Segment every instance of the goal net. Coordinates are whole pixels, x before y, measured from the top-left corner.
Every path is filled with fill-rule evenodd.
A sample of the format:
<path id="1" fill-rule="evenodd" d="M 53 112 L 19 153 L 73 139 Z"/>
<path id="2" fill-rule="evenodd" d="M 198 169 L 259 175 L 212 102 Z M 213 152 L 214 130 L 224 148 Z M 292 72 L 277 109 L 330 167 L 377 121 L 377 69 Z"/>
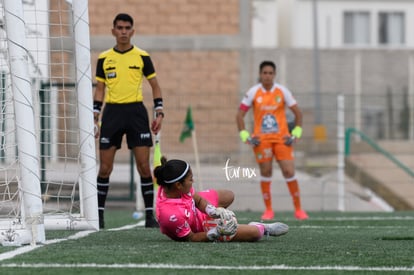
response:
<path id="1" fill-rule="evenodd" d="M 45 241 L 45 229 L 98 230 L 98 216 L 96 190 L 96 162 L 92 102 L 92 88 L 90 60 L 88 9 L 88 0 L 62 1 L 35 0 L 30 1 L 12 0 L 0 0 L 0 126 L 0 240 L 3 245 L 15 245 L 40 243 Z"/>

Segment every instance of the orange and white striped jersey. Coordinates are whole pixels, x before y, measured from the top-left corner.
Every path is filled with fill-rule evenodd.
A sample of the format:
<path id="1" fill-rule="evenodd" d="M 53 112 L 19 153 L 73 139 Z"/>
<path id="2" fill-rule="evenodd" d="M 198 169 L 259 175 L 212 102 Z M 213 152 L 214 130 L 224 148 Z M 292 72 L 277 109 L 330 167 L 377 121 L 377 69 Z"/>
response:
<path id="1" fill-rule="evenodd" d="M 259 83 L 250 88 L 242 100 L 240 105 L 240 109 L 247 112 L 253 106 L 254 129 L 252 135 L 258 137 L 262 143 L 263 141 L 272 142 L 283 142 L 283 137 L 289 135 L 289 131 L 286 116 L 286 112 L 285 108 L 294 106 L 298 103 L 290 91 L 285 87 L 277 83 L 274 83 L 272 88 L 268 91 Z"/>

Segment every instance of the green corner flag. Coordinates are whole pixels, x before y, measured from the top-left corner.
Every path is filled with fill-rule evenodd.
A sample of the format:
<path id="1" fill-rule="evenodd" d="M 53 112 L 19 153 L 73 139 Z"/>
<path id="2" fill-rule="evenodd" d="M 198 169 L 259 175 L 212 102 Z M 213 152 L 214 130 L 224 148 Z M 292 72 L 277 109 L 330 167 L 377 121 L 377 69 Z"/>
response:
<path id="1" fill-rule="evenodd" d="M 194 125 L 192 117 L 192 112 L 191 107 L 190 105 L 187 109 L 187 112 L 186 117 L 184 122 L 184 126 L 180 136 L 180 142 L 184 142 L 185 139 L 192 136 L 192 132 L 194 129 Z"/>

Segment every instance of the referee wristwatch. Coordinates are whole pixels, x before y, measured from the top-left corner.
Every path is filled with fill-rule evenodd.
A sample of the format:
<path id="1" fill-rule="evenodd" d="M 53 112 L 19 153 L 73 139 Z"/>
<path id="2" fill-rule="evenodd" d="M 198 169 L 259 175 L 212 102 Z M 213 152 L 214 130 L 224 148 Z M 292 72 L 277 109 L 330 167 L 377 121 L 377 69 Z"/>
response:
<path id="1" fill-rule="evenodd" d="M 163 119 L 165 115 L 164 116 L 164 112 L 160 111 L 161 112 L 156 112 L 156 118 L 159 118 L 157 117 L 162 116 Z"/>

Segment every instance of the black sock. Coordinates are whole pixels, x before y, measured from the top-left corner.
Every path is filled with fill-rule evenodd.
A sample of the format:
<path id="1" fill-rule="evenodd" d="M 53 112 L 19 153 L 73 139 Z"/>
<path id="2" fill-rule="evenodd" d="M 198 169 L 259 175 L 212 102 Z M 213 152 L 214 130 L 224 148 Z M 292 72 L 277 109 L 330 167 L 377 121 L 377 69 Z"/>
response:
<path id="1" fill-rule="evenodd" d="M 100 215 L 103 214 L 104 209 L 109 187 L 109 178 L 102 178 L 98 176 L 97 179 L 97 190 L 98 204 L 98 208 Z"/>
<path id="2" fill-rule="evenodd" d="M 141 177 L 141 192 L 143 197 L 146 217 L 149 218 L 153 216 L 154 191 L 153 182 L 153 181 L 152 177 L 144 178 Z"/>

